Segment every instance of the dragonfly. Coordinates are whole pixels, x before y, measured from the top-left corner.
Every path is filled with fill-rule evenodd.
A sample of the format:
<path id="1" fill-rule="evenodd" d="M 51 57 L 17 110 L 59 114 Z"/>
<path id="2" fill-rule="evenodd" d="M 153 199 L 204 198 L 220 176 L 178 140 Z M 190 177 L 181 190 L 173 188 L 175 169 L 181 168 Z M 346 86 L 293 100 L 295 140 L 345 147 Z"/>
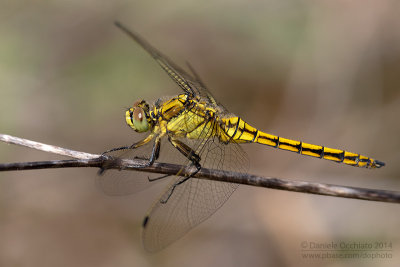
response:
<path id="1" fill-rule="evenodd" d="M 182 89 L 183 93 L 169 98 L 159 98 L 153 105 L 142 99 L 135 102 L 125 113 L 125 122 L 135 131 L 141 133 L 149 133 L 145 138 L 131 145 L 112 149 L 103 153 L 108 156 L 117 151 L 123 152 L 116 156 L 111 156 L 115 160 L 126 158 L 141 158 L 134 155 L 139 148 L 147 147 L 149 154 L 143 158 L 147 161 L 143 166 L 150 166 L 159 158 L 161 147 L 169 145 L 181 156 L 183 168 L 188 167 L 192 169 L 191 175 L 181 176 L 179 171 L 150 209 L 143 222 L 142 238 L 145 249 L 152 252 L 159 251 L 178 239 L 194 227 L 208 218 L 225 203 L 238 186 L 237 184 L 199 179 L 192 177 L 202 168 L 216 169 L 247 173 L 249 166 L 248 156 L 239 144 L 256 143 L 312 157 L 324 159 L 357 167 L 371 168 L 379 168 L 385 165 L 383 162 L 358 154 L 346 151 L 289 139 L 264 132 L 248 124 L 241 118 L 231 113 L 214 98 L 192 67 L 188 64 L 191 74 L 182 69 L 151 45 L 144 39 L 117 21 L 115 25 L 119 28 L 150 54 L 153 58 L 176 84 Z M 141 190 L 152 182 L 168 176 L 149 178 L 144 182 L 127 171 L 117 171 L 112 175 L 105 175 L 110 171 L 104 165 L 105 174 L 98 176 L 98 183 L 104 192 L 111 195 L 121 195 L 133 193 Z"/>

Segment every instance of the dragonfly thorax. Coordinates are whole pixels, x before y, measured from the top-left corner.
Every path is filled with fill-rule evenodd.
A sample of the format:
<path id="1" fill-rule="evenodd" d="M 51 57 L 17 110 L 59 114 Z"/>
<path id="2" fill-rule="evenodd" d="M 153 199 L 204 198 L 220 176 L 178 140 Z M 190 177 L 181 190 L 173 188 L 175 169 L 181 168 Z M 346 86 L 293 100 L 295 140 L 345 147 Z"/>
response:
<path id="1" fill-rule="evenodd" d="M 149 111 L 150 110 L 149 105 L 146 101 L 142 100 L 137 100 L 133 105 L 133 106 L 126 111 L 126 122 L 131 128 L 137 132 L 146 132 L 152 130 L 153 124 L 153 122 L 150 116 Z"/>

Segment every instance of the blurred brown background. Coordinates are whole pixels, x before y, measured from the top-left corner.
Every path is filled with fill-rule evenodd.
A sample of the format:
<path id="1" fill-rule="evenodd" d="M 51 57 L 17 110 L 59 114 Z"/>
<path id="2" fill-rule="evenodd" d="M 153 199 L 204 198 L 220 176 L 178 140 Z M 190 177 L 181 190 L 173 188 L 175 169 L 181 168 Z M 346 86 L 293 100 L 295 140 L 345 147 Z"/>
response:
<path id="1" fill-rule="evenodd" d="M 83 151 L 98 153 L 110 148 L 132 143 L 139 137 L 124 124 L 124 110 L 138 98 L 153 100 L 160 96 L 178 94 L 180 90 L 142 49 L 112 25 L 116 19 L 138 32 L 181 66 L 189 60 L 217 98 L 228 108 L 251 124 L 273 134 L 360 153 L 386 162 L 387 166 L 379 170 L 369 170 L 340 165 L 258 145 L 245 145 L 251 161 L 251 173 L 273 177 L 400 191 L 400 89 L 400 7 L 397 1 L 243 1 L 4 1 L 0 2 L 0 132 L 37 141 Z M 323 266 L 400 266 L 400 205 L 317 196 L 241 186 L 222 209 L 180 240 L 158 254 L 147 254 L 142 248 L 140 238 L 140 224 L 147 209 L 162 189 L 159 185 L 136 195 L 117 198 L 105 196 L 94 185 L 96 169 L 57 169 L 49 170 L 0 173 L 0 266 Z M 327 260 L 321 261 L 302 259 L 300 251 L 302 241 L 327 243 L 347 241 L 393 242 L 392 259 Z M 52 155 L 12 145 L 0 144 L 0 162 L 34 161 L 58 158 Z"/>

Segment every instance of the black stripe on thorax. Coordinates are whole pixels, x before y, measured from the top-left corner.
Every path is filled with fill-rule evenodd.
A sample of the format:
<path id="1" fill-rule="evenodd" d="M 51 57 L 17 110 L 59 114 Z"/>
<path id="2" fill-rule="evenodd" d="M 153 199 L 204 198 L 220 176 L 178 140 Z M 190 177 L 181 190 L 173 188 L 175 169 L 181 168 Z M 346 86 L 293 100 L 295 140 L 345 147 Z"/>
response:
<path id="1" fill-rule="evenodd" d="M 172 106 L 163 111 L 163 113 L 166 113 L 173 109 L 175 106 Z"/>
<path id="2" fill-rule="evenodd" d="M 175 114 L 176 115 L 171 116 L 169 120 L 171 120 L 179 116 L 184 112 L 186 111 L 189 112 L 193 109 L 195 105 L 194 106 L 193 101 L 187 101 L 189 100 L 180 103 L 184 103 L 184 107 L 186 104 L 188 106 L 185 102 L 192 104 L 188 110 L 188 108 L 182 107 L 180 111 Z M 169 111 L 173 108 L 176 107 L 174 106 L 176 105 L 172 106 L 163 112 L 159 112 L 164 120 L 166 120 L 166 119 L 163 115 L 163 113 L 165 113 Z M 179 98 L 178 99 L 179 101 Z"/>

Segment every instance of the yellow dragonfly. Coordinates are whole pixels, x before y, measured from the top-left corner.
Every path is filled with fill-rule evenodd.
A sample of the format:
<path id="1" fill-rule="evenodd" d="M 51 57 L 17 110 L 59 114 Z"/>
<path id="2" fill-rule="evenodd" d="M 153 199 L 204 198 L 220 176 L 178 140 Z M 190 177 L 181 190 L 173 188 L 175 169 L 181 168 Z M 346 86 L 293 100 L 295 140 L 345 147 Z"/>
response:
<path id="1" fill-rule="evenodd" d="M 154 104 L 150 104 L 143 100 L 138 100 L 126 111 L 125 118 L 128 125 L 137 132 L 150 132 L 145 138 L 129 146 L 112 149 L 103 154 L 108 154 L 117 151 L 124 151 L 114 159 L 138 157 L 146 159 L 147 163 L 142 166 L 150 166 L 159 158 L 162 140 L 165 140 L 183 156 L 184 164 L 194 170 L 190 176 L 182 177 L 177 174 L 161 196 L 153 205 L 144 219 L 142 237 L 145 249 L 149 251 L 158 251 L 178 239 L 195 226 L 209 217 L 224 204 L 237 187 L 235 184 L 192 178 L 201 168 L 220 169 L 247 173 L 249 162 L 246 154 L 238 144 L 245 143 L 257 143 L 313 157 L 320 158 L 357 167 L 374 168 L 379 168 L 385 165 L 383 162 L 358 154 L 338 149 L 334 149 L 284 138 L 263 132 L 251 126 L 239 117 L 230 113 L 220 104 L 216 101 L 199 77 L 189 65 L 192 75 L 184 71 L 137 34 L 116 22 L 116 26 L 133 39 L 152 56 L 175 83 L 182 89 L 183 93 L 173 97 L 158 99 Z M 105 174 L 99 176 L 97 182 L 104 192 L 111 195 L 119 195 L 128 194 L 141 190 L 153 181 L 166 177 L 150 178 L 141 180 L 127 171 L 114 171 L 112 175 L 106 175 L 113 170 L 107 170 Z M 142 157 L 135 155 L 139 149 L 148 146 L 151 150 L 149 154 Z"/>

